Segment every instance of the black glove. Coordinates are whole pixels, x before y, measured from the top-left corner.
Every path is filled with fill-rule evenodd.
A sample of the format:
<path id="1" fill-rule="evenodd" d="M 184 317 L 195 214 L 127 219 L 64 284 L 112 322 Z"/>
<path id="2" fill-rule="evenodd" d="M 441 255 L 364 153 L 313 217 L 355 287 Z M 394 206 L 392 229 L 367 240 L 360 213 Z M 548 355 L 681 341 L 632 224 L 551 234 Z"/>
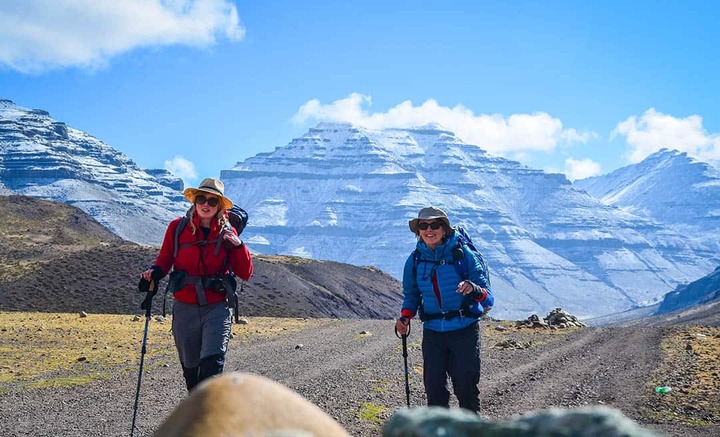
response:
<path id="1" fill-rule="evenodd" d="M 473 288 L 473 291 L 468 294 L 469 297 L 473 299 L 479 299 L 483 298 L 487 296 L 487 291 L 481 287 L 475 284 L 470 281 L 465 281 L 471 284 Z"/>
<path id="2" fill-rule="evenodd" d="M 157 292 L 159 287 L 159 282 L 163 276 L 162 271 L 158 266 L 152 266 L 153 271 L 151 275 L 151 280 L 147 280 L 141 277 L 139 282 L 138 289 L 141 292 L 146 292 L 146 295 L 140 306 L 141 309 L 145 310 L 148 316 L 151 309 L 152 301 L 153 298 Z"/>
<path id="3" fill-rule="evenodd" d="M 162 271 L 158 266 L 152 266 L 153 271 L 151 275 L 151 280 L 146 280 L 141 277 L 139 282 L 138 289 L 141 292 L 151 292 L 155 293 L 158 291 L 159 283 L 163 276 Z"/>
<path id="4" fill-rule="evenodd" d="M 141 292 L 146 292 L 148 293 L 152 292 L 154 293 L 158 291 L 158 281 L 152 280 L 146 280 L 143 278 L 141 278 L 138 286 L 138 290 Z"/>

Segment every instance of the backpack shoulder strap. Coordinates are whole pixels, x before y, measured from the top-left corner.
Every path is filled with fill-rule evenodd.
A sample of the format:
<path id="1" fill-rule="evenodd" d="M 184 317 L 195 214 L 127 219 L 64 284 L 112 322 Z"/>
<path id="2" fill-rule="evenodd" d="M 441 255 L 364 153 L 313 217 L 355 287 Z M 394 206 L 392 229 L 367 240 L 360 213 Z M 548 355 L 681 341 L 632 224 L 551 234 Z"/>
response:
<path id="1" fill-rule="evenodd" d="M 417 268 L 421 258 L 421 254 L 417 248 L 413 251 L 412 255 L 413 257 L 413 276 L 417 276 Z"/>
<path id="2" fill-rule="evenodd" d="M 463 243 L 460 239 L 452 251 L 453 255 L 453 264 L 458 275 L 464 280 L 468 279 L 469 275 L 469 269 L 466 255 Z"/>
<path id="3" fill-rule="evenodd" d="M 189 217 L 183 216 L 176 226 L 174 234 L 173 259 L 176 258 L 178 253 L 179 247 L 179 236 L 182 231 L 187 225 L 189 221 Z"/>
<path id="4" fill-rule="evenodd" d="M 223 228 L 220 232 L 220 234 L 217 240 L 215 241 L 214 256 L 216 256 L 219 254 L 220 248 L 225 240 L 224 239 L 223 237 L 225 233 L 230 231 L 226 228 Z M 229 254 L 229 243 L 230 245 L 229 241 L 227 245 L 226 243 L 226 249 L 228 252 L 228 256 Z"/>

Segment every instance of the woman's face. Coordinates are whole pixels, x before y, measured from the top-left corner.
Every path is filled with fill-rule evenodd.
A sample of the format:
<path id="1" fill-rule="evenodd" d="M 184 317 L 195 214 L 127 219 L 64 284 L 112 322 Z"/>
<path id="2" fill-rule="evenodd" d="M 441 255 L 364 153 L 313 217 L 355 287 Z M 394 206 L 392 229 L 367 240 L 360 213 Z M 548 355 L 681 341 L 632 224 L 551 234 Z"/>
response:
<path id="1" fill-rule="evenodd" d="M 218 197 L 207 194 L 198 194 L 195 198 L 195 206 L 196 212 L 201 219 L 210 219 L 216 215 L 218 211 L 220 199 Z"/>
<path id="2" fill-rule="evenodd" d="M 445 230 L 440 220 L 419 220 L 418 225 L 419 229 L 418 231 L 421 238 L 426 245 L 432 249 L 433 249 L 442 242 L 442 240 L 445 235 Z"/>

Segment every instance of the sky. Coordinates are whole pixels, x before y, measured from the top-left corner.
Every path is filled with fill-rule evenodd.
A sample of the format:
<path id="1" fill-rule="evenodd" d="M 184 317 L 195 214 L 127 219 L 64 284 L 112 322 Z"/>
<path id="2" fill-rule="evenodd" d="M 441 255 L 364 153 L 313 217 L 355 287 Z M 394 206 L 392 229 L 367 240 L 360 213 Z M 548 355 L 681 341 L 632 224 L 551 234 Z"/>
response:
<path id="1" fill-rule="evenodd" d="M 640 160 L 662 148 L 678 149 L 702 160 L 720 160 L 720 1 L 571 0 L 500 1 L 306 0 L 1 0 L 0 5 L 0 97 L 27 108 L 48 110 L 52 117 L 97 138 L 120 151 L 145 168 L 167 168 L 191 186 L 253 156 L 285 145 L 322 121 L 348 122 L 372 129 L 418 126 L 434 122 L 456 133 L 462 140 L 533 168 L 562 173 L 572 180 L 606 173 Z"/>

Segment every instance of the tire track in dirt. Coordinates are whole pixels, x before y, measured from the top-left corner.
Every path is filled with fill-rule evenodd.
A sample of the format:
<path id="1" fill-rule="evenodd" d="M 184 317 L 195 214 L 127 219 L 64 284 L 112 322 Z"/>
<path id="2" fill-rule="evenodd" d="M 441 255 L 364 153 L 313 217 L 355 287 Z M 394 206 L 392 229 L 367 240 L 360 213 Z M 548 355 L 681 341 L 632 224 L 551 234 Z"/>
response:
<path id="1" fill-rule="evenodd" d="M 482 387 L 483 401 L 491 415 L 503 417 L 553 406 L 574 407 L 592 404 L 605 404 L 619 409 L 633 419 L 642 418 L 638 410 L 642 396 L 648 393 L 646 384 L 656 366 L 660 363 L 660 342 L 663 336 L 662 329 L 624 328 L 585 328 L 555 339 L 551 342 L 528 349 L 513 351 L 499 372 L 492 366 L 486 374 L 489 383 Z M 492 351 L 489 355 L 490 366 L 499 353 Z"/>

